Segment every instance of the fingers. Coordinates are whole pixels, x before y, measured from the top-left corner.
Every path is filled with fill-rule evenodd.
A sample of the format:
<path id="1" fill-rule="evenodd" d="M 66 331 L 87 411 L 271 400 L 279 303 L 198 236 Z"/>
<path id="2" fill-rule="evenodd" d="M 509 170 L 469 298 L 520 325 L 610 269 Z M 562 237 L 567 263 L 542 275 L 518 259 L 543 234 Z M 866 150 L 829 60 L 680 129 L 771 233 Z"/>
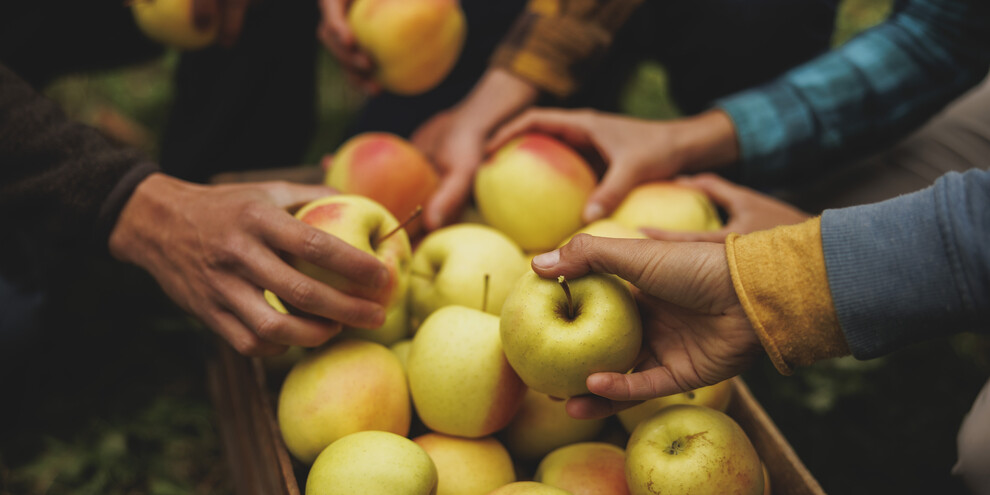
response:
<path id="1" fill-rule="evenodd" d="M 349 7 L 350 1 L 346 0 L 326 0 L 322 2 L 324 9 L 324 21 L 329 29 L 331 30 L 343 48 L 350 50 L 354 48 L 355 40 L 353 33 L 347 21 L 347 11 Z"/>
<path id="2" fill-rule="evenodd" d="M 193 0 L 192 6 L 193 18 L 193 23 L 196 29 L 203 31 L 209 30 L 217 21 L 220 15 L 219 8 L 219 0 Z"/>
<path id="3" fill-rule="evenodd" d="M 567 412 L 571 417 L 579 419 L 601 419 L 615 414 L 639 403 L 638 401 L 621 402 L 608 400 L 602 397 L 588 395 L 584 396 L 580 396 L 569 399 L 565 407 Z"/>
<path id="4" fill-rule="evenodd" d="M 204 322 L 228 342 L 238 352 L 243 355 L 260 357 L 277 355 L 285 352 L 287 346 L 266 341 L 245 326 L 240 320 L 230 313 L 219 311 L 206 315 L 202 315 Z"/>
<path id="5" fill-rule="evenodd" d="M 725 239 L 730 232 L 726 229 L 721 229 L 717 231 L 673 231 L 650 228 L 642 228 L 639 230 L 652 239 L 664 241 L 677 242 L 707 242 L 724 243 Z"/>
<path id="6" fill-rule="evenodd" d="M 258 184 L 258 186 L 263 187 L 271 200 L 276 206 L 282 209 L 289 209 L 336 193 L 335 189 L 320 185 L 305 185 L 283 181 L 275 181 Z"/>
<path id="7" fill-rule="evenodd" d="M 234 45 L 239 38 L 243 25 L 245 14 L 247 8 L 248 0 L 223 0 L 224 4 L 219 29 L 219 39 L 221 44 L 228 47 Z"/>
<path id="8" fill-rule="evenodd" d="M 591 141 L 586 129 L 580 123 L 580 119 L 576 118 L 576 111 L 551 109 L 530 109 L 500 127 L 487 143 L 486 148 L 486 153 L 492 153 L 500 148 L 513 138 L 521 134 L 529 132 L 538 132 L 555 136 L 575 147 L 587 147 Z"/>
<path id="9" fill-rule="evenodd" d="M 645 370 L 627 374 L 621 373 L 596 373 L 589 376 L 586 382 L 589 389 L 593 394 L 615 401 L 640 401 L 680 393 L 686 391 L 676 381 L 667 367 L 657 366 Z"/>
<path id="10" fill-rule="evenodd" d="M 263 341 L 284 346 L 293 345 L 308 347 L 317 347 L 342 331 L 340 322 L 282 314 L 272 308 L 263 298 L 259 289 L 248 284 L 239 284 L 229 292 L 228 300 L 231 304 L 231 309 L 245 326 L 250 329 Z"/>
<path id="11" fill-rule="evenodd" d="M 604 218 L 614 211 L 628 194 L 640 181 L 633 169 L 620 163 L 613 163 L 609 167 L 598 187 L 594 190 L 586 203 L 582 216 L 584 221 L 588 223 Z"/>
<path id="12" fill-rule="evenodd" d="M 693 176 L 687 176 L 679 177 L 675 182 L 693 187 L 703 192 L 717 204 L 729 211 L 731 207 L 741 194 L 749 190 L 711 173 L 704 173 Z"/>
<path id="13" fill-rule="evenodd" d="M 455 168 L 442 178 L 437 190 L 431 198 L 425 208 L 424 221 L 428 230 L 435 230 L 453 221 L 463 206 L 471 190 L 474 176 L 473 171 L 460 168 Z"/>

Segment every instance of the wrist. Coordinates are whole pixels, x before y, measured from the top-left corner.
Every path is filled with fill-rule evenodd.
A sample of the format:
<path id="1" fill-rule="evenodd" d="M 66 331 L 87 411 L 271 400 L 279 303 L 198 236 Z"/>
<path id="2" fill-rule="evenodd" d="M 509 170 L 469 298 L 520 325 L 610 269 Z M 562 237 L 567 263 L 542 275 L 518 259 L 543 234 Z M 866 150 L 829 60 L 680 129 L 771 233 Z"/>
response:
<path id="1" fill-rule="evenodd" d="M 144 258 L 151 254 L 150 250 L 156 245 L 155 239 L 162 234 L 160 227 L 172 214 L 173 206 L 187 200 L 186 196 L 189 188 L 196 186 L 160 173 L 153 173 L 140 182 L 122 209 L 110 234 L 108 244 L 110 254 L 119 261 L 141 265 Z"/>
<path id="2" fill-rule="evenodd" d="M 487 137 L 499 126 L 536 102 L 540 92 L 535 86 L 505 70 L 495 68 L 487 71 L 471 92 L 457 108 L 457 128 L 480 133 Z"/>
<path id="3" fill-rule="evenodd" d="M 696 172 L 721 168 L 736 162 L 739 158 L 739 147 L 734 126 L 728 115 L 724 112 L 716 109 L 694 116 L 683 119 L 677 123 L 677 130 L 675 134 L 674 145 L 680 158 L 681 172 Z"/>

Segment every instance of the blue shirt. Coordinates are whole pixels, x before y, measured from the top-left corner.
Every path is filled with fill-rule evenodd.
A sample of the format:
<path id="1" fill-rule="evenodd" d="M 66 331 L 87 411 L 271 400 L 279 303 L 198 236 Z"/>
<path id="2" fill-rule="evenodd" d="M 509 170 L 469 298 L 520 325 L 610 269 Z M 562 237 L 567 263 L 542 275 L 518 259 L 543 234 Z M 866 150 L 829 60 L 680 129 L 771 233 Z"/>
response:
<path id="1" fill-rule="evenodd" d="M 719 100 L 715 105 L 728 113 L 736 128 L 740 151 L 740 182 L 763 187 L 813 176 L 827 165 L 870 152 L 910 132 L 959 95 L 982 80 L 990 67 L 990 0 L 907 0 L 885 21 L 838 48 L 790 71 L 768 84 Z"/>

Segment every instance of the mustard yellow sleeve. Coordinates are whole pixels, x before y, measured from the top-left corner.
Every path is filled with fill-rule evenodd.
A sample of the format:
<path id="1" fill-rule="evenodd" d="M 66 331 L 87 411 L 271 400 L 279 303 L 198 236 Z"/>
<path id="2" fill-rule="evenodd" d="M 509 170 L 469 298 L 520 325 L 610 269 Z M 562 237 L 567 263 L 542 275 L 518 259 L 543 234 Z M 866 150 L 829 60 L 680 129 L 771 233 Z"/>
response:
<path id="1" fill-rule="evenodd" d="M 827 277 L 821 239 L 820 216 L 800 224 L 780 227 L 744 235 L 732 234 L 726 240 L 726 254 L 735 290 L 749 319 L 757 333 L 763 346 L 778 370 L 785 375 L 792 374 L 795 366 L 807 366 L 819 360 L 851 354 L 840 327 L 833 303 Z"/>
<path id="2" fill-rule="evenodd" d="M 575 91 L 581 78 L 608 49 L 617 31 L 642 0 L 530 0 L 529 4 L 496 50 L 491 63 L 492 67 L 504 69 L 546 91 L 559 97 L 566 97 Z"/>

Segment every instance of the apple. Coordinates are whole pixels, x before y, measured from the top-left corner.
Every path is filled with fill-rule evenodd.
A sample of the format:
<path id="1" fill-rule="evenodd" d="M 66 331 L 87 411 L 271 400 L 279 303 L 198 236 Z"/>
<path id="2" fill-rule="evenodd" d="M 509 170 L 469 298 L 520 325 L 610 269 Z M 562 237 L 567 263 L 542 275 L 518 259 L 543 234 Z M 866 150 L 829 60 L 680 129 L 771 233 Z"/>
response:
<path id="1" fill-rule="evenodd" d="M 403 298 L 387 307 L 385 322 L 378 329 L 345 328 L 341 335 L 350 337 L 373 341 L 389 347 L 394 343 L 406 338 L 409 336 L 409 325 L 408 298 Z"/>
<path id="2" fill-rule="evenodd" d="M 489 493 L 488 495 L 574 495 L 566 491 L 549 485 L 533 481 L 520 481 L 511 483 Z"/>
<path id="3" fill-rule="evenodd" d="M 760 458 L 742 428 L 726 414 L 708 407 L 691 405 L 672 405 L 639 424 L 629 439 L 626 450 L 626 476 L 631 495 L 643 495 L 660 493 L 669 494 L 717 495 L 730 494 L 761 495 L 765 488 Z"/>
<path id="4" fill-rule="evenodd" d="M 561 241 L 582 227 L 582 210 L 596 184 L 596 177 L 591 168 L 581 156 L 568 146 L 553 138 L 542 134 L 529 133 L 514 139 L 502 147 L 480 166 L 477 172 L 474 187 L 476 204 L 486 222 L 506 234 L 526 251 L 549 250 L 559 245 Z"/>
<path id="5" fill-rule="evenodd" d="M 437 495 L 486 494 L 497 488 L 516 481 L 515 468 L 508 452 L 496 439 L 489 437 L 474 439 L 463 438 L 435 433 L 428 433 L 412 440 L 427 452 L 437 468 L 439 479 Z"/>
<path id="6" fill-rule="evenodd" d="M 664 407 L 676 404 L 689 404 L 707 406 L 725 413 L 732 395 L 732 389 L 730 380 L 726 380 L 713 385 L 678 394 L 651 399 L 619 412 L 617 416 L 627 432 L 631 433 L 640 422 L 651 416 Z"/>
<path id="7" fill-rule="evenodd" d="M 376 67 L 375 79 L 388 91 L 402 95 L 415 95 L 433 88 L 446 77 L 459 57 L 466 36 L 467 22 L 458 0 L 353 0 L 347 18 L 358 44 L 368 52 Z"/>
<path id="8" fill-rule="evenodd" d="M 605 218 L 593 222 L 583 227 L 560 243 L 557 247 L 561 247 L 569 242 L 572 238 L 578 234 L 583 233 L 599 237 L 626 239 L 644 239 L 648 237 L 637 229 L 627 227 L 609 218 Z"/>
<path id="9" fill-rule="evenodd" d="M 406 436 L 410 428 L 411 414 L 407 380 L 399 360 L 388 348 L 376 343 L 354 339 L 341 339 L 308 354 L 290 370 L 283 383 L 279 395 L 277 409 L 278 422 L 287 448 L 296 458 L 305 463 L 311 463 L 324 448 L 340 438 L 351 433 L 368 430 L 382 430 Z"/>
<path id="10" fill-rule="evenodd" d="M 352 137 L 340 146 L 327 165 L 324 183 L 344 193 L 363 195 L 380 203 L 399 220 L 404 220 L 412 216 L 418 207 L 425 205 L 439 184 L 439 176 L 430 162 L 421 152 L 405 139 L 389 133 L 369 132 Z M 407 232 L 413 236 L 420 231 L 422 224 L 418 218 L 406 227 Z"/>
<path id="11" fill-rule="evenodd" d="M 631 292 L 622 280 L 612 275 L 592 273 L 570 281 L 543 279 L 532 271 L 523 275 L 502 306 L 500 332 L 506 358 L 528 387 L 558 398 L 566 398 L 590 393 L 585 382 L 588 376 L 597 372 L 625 372 L 634 366 L 642 341 L 641 319 Z"/>
<path id="12" fill-rule="evenodd" d="M 591 440 L 597 436 L 604 426 L 605 419 L 576 419 L 567 414 L 564 401 L 555 400 L 543 393 L 528 389 L 518 412 L 503 432 L 503 439 L 507 448 L 515 459 L 529 461 L 538 460 L 555 449 L 567 445 Z"/>
<path id="13" fill-rule="evenodd" d="M 194 50 L 203 48 L 213 43 L 217 38 L 219 23 L 217 18 L 209 25 L 199 29 L 194 23 L 193 16 L 193 0 L 132 0 L 130 4 L 135 21 L 142 32 L 154 41 L 185 50 Z"/>
<path id="14" fill-rule="evenodd" d="M 771 495 L 772 493 L 771 483 L 769 473 L 766 467 L 765 463 L 760 462 L 762 468 L 764 483 L 764 488 L 763 495 Z"/>
<path id="15" fill-rule="evenodd" d="M 556 449 L 545 457 L 539 464 L 533 480 L 567 490 L 575 495 L 629 495 L 625 475 L 625 451 L 616 445 L 599 442 L 584 442 L 569 445 Z"/>
<path id="16" fill-rule="evenodd" d="M 432 495 L 436 493 L 438 478 L 437 469 L 430 457 L 420 446 L 405 437 L 385 431 L 363 431 L 346 435 L 325 448 L 319 455 L 311 467 L 306 481 L 305 490 L 306 495 L 346 495 L 375 493 L 401 495 Z"/>
<path id="17" fill-rule="evenodd" d="M 412 340 L 408 338 L 405 338 L 390 345 L 390 349 L 398 358 L 404 370 L 408 369 L 407 362 L 410 348 L 411 350 Z"/>
<path id="18" fill-rule="evenodd" d="M 526 389 L 505 358 L 500 337 L 498 317 L 478 310 L 461 306 L 446 306 L 434 312 L 427 318 L 414 336 L 407 363 L 410 390 L 418 417 L 430 429 L 437 432 L 471 438 L 487 436 L 505 427 L 517 412 Z"/>
<path id="19" fill-rule="evenodd" d="M 432 232 L 422 240 L 412 258 L 410 281 L 410 293 L 412 325 L 414 330 L 431 312 L 448 305 L 457 305 L 484 310 L 495 315 L 500 313 L 505 299 L 520 276 L 528 270 L 527 260 L 519 247 L 502 233 L 490 227 L 472 224 L 463 224 L 446 227 Z M 485 275 L 489 276 L 487 295 L 485 288 Z"/>
<path id="20" fill-rule="evenodd" d="M 697 189 L 669 182 L 659 181 L 644 184 L 633 189 L 611 215 L 612 220 L 629 228 L 636 229 L 644 227 L 675 231 L 698 231 L 719 230 L 721 223 L 716 208 L 707 195 Z"/>

